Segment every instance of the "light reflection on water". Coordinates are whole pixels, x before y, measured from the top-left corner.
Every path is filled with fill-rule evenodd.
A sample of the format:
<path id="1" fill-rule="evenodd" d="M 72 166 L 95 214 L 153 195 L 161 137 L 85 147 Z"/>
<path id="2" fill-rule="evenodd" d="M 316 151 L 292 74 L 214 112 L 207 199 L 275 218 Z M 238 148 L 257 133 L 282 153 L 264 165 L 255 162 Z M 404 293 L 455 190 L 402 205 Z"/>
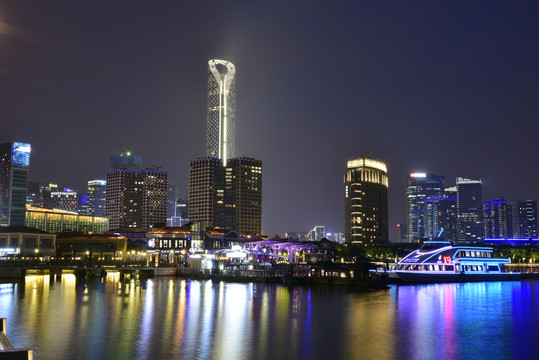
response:
<path id="1" fill-rule="evenodd" d="M 121 282 L 119 276 L 107 275 L 106 280 L 77 283 L 73 275 L 63 275 L 60 281 L 51 281 L 48 276 L 27 276 L 24 283 L 0 285 L 0 317 L 8 317 L 8 337 L 16 347 L 32 347 L 36 359 L 356 359 L 469 359 L 529 358 L 539 350 L 539 346 L 534 337 L 539 331 L 539 303 L 537 297 L 539 282 L 499 282 L 392 287 L 388 290 L 360 293 L 341 288 L 305 287 L 289 287 L 267 284 L 245 284 L 163 278 Z"/>

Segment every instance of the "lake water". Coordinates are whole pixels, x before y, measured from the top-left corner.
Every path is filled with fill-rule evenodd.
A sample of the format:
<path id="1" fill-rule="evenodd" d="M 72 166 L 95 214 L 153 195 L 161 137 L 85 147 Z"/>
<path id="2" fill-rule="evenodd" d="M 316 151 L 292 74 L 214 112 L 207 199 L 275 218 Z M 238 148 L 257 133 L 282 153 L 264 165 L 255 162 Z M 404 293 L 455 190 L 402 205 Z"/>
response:
<path id="1" fill-rule="evenodd" d="M 98 280 L 77 284 L 73 275 L 64 275 L 60 281 L 50 281 L 48 276 L 27 276 L 24 283 L 0 285 L 0 316 L 8 319 L 8 337 L 16 348 L 33 348 L 35 359 L 333 359 L 533 359 L 539 355 L 539 282 L 504 282 L 395 286 L 387 290 L 360 292 L 334 287 L 313 287 L 195 281 L 173 278 L 158 278 L 139 281 L 122 282 L 112 273 L 103 283 Z"/>

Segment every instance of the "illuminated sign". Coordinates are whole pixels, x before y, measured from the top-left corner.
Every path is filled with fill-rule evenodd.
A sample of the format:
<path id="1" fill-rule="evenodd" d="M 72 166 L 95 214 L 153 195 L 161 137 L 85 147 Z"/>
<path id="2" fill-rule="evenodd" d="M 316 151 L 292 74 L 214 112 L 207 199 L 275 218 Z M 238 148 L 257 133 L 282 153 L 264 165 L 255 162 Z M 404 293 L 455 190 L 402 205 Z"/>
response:
<path id="1" fill-rule="evenodd" d="M 12 162 L 13 166 L 21 168 L 25 168 L 29 167 L 31 147 L 30 144 L 17 142 L 14 142 L 12 149 Z"/>
<path id="2" fill-rule="evenodd" d="M 424 178 L 426 177 L 426 173 L 410 173 L 410 177 L 413 178 Z"/>
<path id="3" fill-rule="evenodd" d="M 443 256 L 443 262 L 444 264 L 448 264 L 451 263 L 451 256 Z"/>
<path id="4" fill-rule="evenodd" d="M 361 159 L 357 159 L 348 161 L 347 166 L 348 168 L 367 167 L 374 168 L 382 171 L 387 172 L 387 168 L 385 163 L 378 161 L 370 159 L 364 158 L 359 158 Z"/>

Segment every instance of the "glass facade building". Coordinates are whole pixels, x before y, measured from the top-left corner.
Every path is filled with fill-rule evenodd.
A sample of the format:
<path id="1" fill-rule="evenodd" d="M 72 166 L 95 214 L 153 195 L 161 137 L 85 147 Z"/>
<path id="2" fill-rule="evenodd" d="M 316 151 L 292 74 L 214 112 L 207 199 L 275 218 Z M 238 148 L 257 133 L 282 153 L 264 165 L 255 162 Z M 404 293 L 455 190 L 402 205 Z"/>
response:
<path id="1" fill-rule="evenodd" d="M 95 180 L 88 181 L 88 190 L 87 194 L 88 214 L 90 215 L 101 216 L 105 216 L 106 196 L 106 180 L 99 180 L 97 179 Z"/>
<path id="2" fill-rule="evenodd" d="M 344 177 L 345 191 L 345 231 L 346 241 L 355 244 L 368 245 L 389 244 L 388 231 L 388 202 L 387 198 L 388 188 L 388 183 L 387 168 L 385 163 L 365 157 L 362 157 L 348 161 L 347 170 Z"/>
<path id="3" fill-rule="evenodd" d="M 407 224 L 407 230 L 408 242 L 416 242 L 422 239 L 432 239 L 436 237 L 435 223 L 432 218 L 428 218 L 425 200 L 435 199 L 439 199 L 443 197 L 445 184 L 444 177 L 436 175 L 416 172 L 411 174 L 407 177 L 406 194 Z M 432 212 L 431 215 L 436 215 L 436 212 Z"/>
<path id="4" fill-rule="evenodd" d="M 236 89 L 235 66 L 230 62 L 222 60 L 213 59 L 208 61 L 208 89 L 207 108 L 207 134 L 206 138 L 207 146 L 207 157 L 216 158 L 223 160 L 223 166 L 227 166 L 227 161 L 235 155 L 235 96 Z"/>
<path id="5" fill-rule="evenodd" d="M 109 219 L 106 217 L 102 217 L 81 215 L 76 212 L 49 209 L 27 206 L 26 213 L 26 218 L 25 225 L 29 227 L 39 229 L 51 233 L 58 233 L 64 231 L 71 231 L 83 233 L 103 233 L 109 229 Z"/>
<path id="6" fill-rule="evenodd" d="M 507 238 L 512 237 L 512 230 L 511 207 L 502 197 L 484 203 L 483 210 L 484 236 L 486 238 Z"/>
<path id="7" fill-rule="evenodd" d="M 462 243 L 475 243 L 482 242 L 484 237 L 483 218 L 483 206 L 481 198 L 481 180 L 476 180 L 458 177 L 456 181 L 457 191 L 457 205 L 458 219 L 457 223 L 458 231 L 458 241 Z"/>
<path id="8" fill-rule="evenodd" d="M 26 202 L 28 183 L 28 175 L 30 160 L 31 147 L 29 143 L 15 142 L 0 144 L 0 226 L 21 226 L 25 224 Z"/>

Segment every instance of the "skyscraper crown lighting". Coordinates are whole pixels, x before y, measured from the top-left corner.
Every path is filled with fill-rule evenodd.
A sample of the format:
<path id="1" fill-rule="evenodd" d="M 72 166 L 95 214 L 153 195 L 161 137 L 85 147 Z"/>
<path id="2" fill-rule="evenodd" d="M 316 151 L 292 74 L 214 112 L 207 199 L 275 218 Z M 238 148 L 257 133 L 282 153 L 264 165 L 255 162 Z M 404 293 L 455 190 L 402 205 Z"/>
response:
<path id="1" fill-rule="evenodd" d="M 223 160 L 223 166 L 227 165 L 227 159 L 234 157 L 235 153 L 235 89 L 236 85 L 235 72 L 235 66 L 229 61 L 213 59 L 208 61 L 208 91 L 207 134 L 207 157 L 215 157 Z"/>

